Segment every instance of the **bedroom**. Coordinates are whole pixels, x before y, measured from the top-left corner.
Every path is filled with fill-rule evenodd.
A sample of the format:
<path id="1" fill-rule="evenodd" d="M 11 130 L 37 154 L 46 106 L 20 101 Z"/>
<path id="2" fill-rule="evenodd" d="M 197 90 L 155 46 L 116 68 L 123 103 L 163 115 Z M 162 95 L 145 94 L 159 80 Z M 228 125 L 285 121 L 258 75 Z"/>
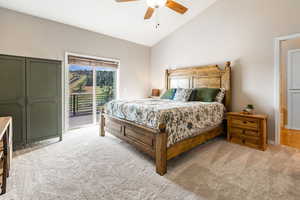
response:
<path id="1" fill-rule="evenodd" d="M 64 77 L 66 66 L 66 52 L 86 57 L 113 59 L 121 61 L 118 69 L 117 98 L 131 100 L 150 97 L 152 89 L 160 89 L 161 94 L 166 84 L 166 70 L 218 64 L 223 70 L 227 61 L 231 61 L 231 101 L 230 111 L 241 112 L 246 105 L 253 104 L 255 108 L 255 114 L 267 114 L 268 144 L 266 152 L 228 142 L 223 136 L 201 145 L 167 162 L 167 172 L 163 177 L 156 173 L 156 164 L 154 159 L 108 133 L 105 137 L 99 137 L 99 125 L 64 132 L 61 143 L 57 138 L 36 144 L 29 144 L 23 149 L 13 152 L 10 175 L 7 179 L 7 191 L 0 199 L 155 199 L 257 199 L 297 199 L 299 195 L 299 149 L 280 145 L 278 126 L 280 129 L 279 81 L 275 66 L 279 64 L 277 51 L 282 41 L 296 38 L 300 32 L 299 16 L 300 2 L 296 0 L 249 0 L 245 1 L 229 0 L 177 1 L 189 9 L 183 16 L 163 7 L 159 13 L 159 30 L 155 28 L 157 18 L 148 20 L 143 19 L 147 7 L 144 1 L 125 3 L 117 3 L 113 1 L 80 1 L 73 3 L 74 9 L 70 9 L 68 1 L 38 2 L 34 0 L 20 2 L 0 0 L 0 55 L 61 61 L 61 97 L 65 96 Z M 66 128 L 66 115 L 61 113 L 62 129 Z M 3 95 L 14 94 L 0 87 Z M 297 133 L 291 135 L 293 146 L 297 138 Z M 47 132 L 46 128 L 41 126 L 40 129 Z M 43 113 L 37 116 L 48 116 Z M 5 78 L 3 71 L 1 79 Z M 14 122 L 13 127 L 18 128 Z M 65 105 L 63 101 L 62 110 Z"/>

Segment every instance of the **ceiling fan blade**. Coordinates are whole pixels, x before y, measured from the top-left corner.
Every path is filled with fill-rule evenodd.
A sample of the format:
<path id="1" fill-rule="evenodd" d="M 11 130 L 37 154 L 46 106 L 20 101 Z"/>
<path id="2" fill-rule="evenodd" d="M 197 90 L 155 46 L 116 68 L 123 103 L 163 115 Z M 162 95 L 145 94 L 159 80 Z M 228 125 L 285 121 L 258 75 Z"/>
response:
<path id="1" fill-rule="evenodd" d="M 183 14 L 189 9 L 184 6 L 172 0 L 168 0 L 166 4 L 167 7 L 181 14 Z"/>
<path id="2" fill-rule="evenodd" d="M 114 0 L 119 3 L 124 2 L 139 1 L 137 0 Z"/>
<path id="3" fill-rule="evenodd" d="M 152 16 L 154 12 L 154 8 L 150 7 L 149 6 L 145 14 L 144 19 L 150 19 Z"/>

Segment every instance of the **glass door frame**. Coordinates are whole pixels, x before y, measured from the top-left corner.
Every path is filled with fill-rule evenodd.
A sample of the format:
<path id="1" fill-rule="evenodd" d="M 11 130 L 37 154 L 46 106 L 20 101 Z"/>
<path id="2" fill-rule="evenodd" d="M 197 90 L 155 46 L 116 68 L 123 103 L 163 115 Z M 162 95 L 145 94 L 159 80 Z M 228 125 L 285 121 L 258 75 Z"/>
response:
<path id="1" fill-rule="evenodd" d="M 70 102 L 69 97 L 69 68 L 68 57 L 71 56 L 75 56 L 93 59 L 97 59 L 102 60 L 117 62 L 118 66 L 116 70 L 116 99 L 120 98 L 119 97 L 119 80 L 120 60 L 118 59 L 106 58 L 102 57 L 88 56 L 69 52 L 65 52 L 65 66 L 63 71 L 62 69 L 63 76 L 62 77 L 64 85 L 64 89 L 62 92 L 62 96 L 64 96 L 63 101 L 63 114 L 62 112 L 63 118 L 62 116 L 63 122 L 63 132 L 65 132 L 69 130 L 73 130 L 69 127 L 69 106 Z M 75 128 L 81 128 L 90 126 L 94 126 L 98 124 L 97 120 L 96 89 L 96 68 L 98 67 L 93 67 L 93 123 L 81 126 Z"/>

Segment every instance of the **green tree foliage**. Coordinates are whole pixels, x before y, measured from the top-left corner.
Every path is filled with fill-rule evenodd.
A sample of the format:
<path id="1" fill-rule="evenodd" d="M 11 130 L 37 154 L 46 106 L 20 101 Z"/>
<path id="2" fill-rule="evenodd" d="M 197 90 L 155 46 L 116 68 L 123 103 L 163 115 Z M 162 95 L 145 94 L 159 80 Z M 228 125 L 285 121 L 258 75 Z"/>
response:
<path id="1" fill-rule="evenodd" d="M 109 86 L 114 86 L 115 80 L 115 72 L 113 71 L 96 71 L 96 85 L 100 87 Z M 87 79 L 86 86 L 92 86 L 93 84 L 93 79 L 92 75 L 87 75 Z"/>
<path id="2" fill-rule="evenodd" d="M 115 72 L 111 71 L 97 71 L 96 75 L 97 79 L 96 78 L 97 82 L 96 80 L 97 84 L 97 86 L 103 87 L 104 86 L 114 86 L 115 78 Z"/>

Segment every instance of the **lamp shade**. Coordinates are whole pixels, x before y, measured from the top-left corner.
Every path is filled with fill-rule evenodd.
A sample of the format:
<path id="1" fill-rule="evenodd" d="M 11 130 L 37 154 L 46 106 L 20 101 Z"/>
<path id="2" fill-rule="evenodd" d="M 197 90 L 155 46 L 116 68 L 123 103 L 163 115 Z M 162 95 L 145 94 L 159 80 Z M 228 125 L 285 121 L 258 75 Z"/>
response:
<path id="1" fill-rule="evenodd" d="M 158 89 L 152 89 L 152 96 L 159 96 L 160 94 L 160 90 Z"/>

